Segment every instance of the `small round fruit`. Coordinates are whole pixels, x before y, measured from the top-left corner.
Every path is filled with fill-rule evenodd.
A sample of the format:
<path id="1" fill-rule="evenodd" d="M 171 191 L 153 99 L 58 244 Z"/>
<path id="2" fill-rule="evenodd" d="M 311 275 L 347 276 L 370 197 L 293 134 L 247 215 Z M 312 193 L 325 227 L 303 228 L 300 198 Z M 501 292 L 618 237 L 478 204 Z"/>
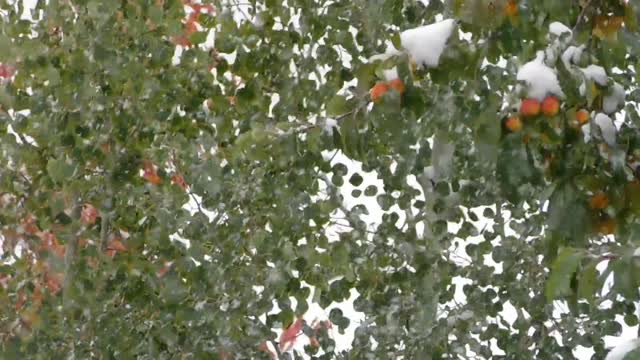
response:
<path id="1" fill-rule="evenodd" d="M 397 91 L 398 93 L 403 94 L 405 90 L 405 86 L 403 81 L 400 79 L 394 79 L 389 82 L 389 87 Z"/>
<path id="2" fill-rule="evenodd" d="M 590 207 L 593 209 L 597 209 L 601 210 L 606 208 L 608 206 L 609 202 L 608 196 L 603 192 L 598 192 L 591 197 L 590 202 Z"/>
<path id="3" fill-rule="evenodd" d="M 597 230 L 599 234 L 606 235 L 614 234 L 617 226 L 615 219 L 611 218 L 606 218 L 608 219 L 601 220 L 597 225 Z"/>
<path id="4" fill-rule="evenodd" d="M 549 117 L 555 116 L 559 111 L 560 105 L 559 100 L 554 96 L 547 96 L 543 101 L 541 105 L 541 109 L 544 115 L 548 116 Z"/>
<path id="5" fill-rule="evenodd" d="M 386 83 L 380 82 L 378 82 L 371 88 L 370 93 L 371 98 L 373 102 L 379 102 L 384 95 L 389 89 L 389 87 Z"/>
<path id="6" fill-rule="evenodd" d="M 523 126 L 522 122 L 520 118 L 516 116 L 512 116 L 507 119 L 504 126 L 512 132 L 517 132 L 521 130 Z"/>
<path id="7" fill-rule="evenodd" d="M 541 106 L 539 101 L 535 99 L 528 98 L 523 100 L 522 101 L 520 108 L 520 113 L 524 116 L 535 116 L 539 114 Z"/>
<path id="8" fill-rule="evenodd" d="M 590 115 L 588 111 L 584 109 L 583 109 L 576 111 L 576 119 L 580 125 L 582 125 L 589 121 Z"/>
<path id="9" fill-rule="evenodd" d="M 518 6 L 516 0 L 508 0 L 506 6 L 505 4 L 504 12 L 506 16 L 513 17 L 517 15 L 518 13 Z"/>

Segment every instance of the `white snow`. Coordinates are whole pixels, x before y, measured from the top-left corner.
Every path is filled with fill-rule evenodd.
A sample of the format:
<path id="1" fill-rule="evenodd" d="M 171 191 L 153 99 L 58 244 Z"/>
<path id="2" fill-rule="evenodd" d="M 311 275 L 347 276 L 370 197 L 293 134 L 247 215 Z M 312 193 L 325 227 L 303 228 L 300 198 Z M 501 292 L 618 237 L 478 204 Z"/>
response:
<path id="1" fill-rule="evenodd" d="M 585 123 L 585 124 L 581 126 L 581 129 L 583 134 L 583 138 L 585 143 L 589 142 L 591 138 L 591 127 L 590 123 Z"/>
<path id="2" fill-rule="evenodd" d="M 369 62 L 384 61 L 393 56 L 401 54 L 391 44 L 384 54 L 375 55 L 369 58 Z M 399 78 L 397 67 L 392 67 L 383 71 L 385 80 L 388 81 Z"/>
<path id="3" fill-rule="evenodd" d="M 453 164 L 453 158 L 455 150 L 455 145 L 446 140 L 444 134 L 436 134 L 433 138 L 432 145 L 431 162 L 431 166 L 426 167 L 423 174 L 425 179 L 435 182 L 437 182 L 450 176 Z"/>
<path id="4" fill-rule="evenodd" d="M 585 68 L 580 69 L 588 80 L 592 80 L 601 86 L 605 86 L 607 83 L 607 76 L 606 72 L 604 68 L 600 66 L 592 64 Z"/>
<path id="5" fill-rule="evenodd" d="M 446 177 L 449 176 L 452 168 L 452 163 L 455 147 L 452 143 L 446 140 L 444 135 L 438 134 L 434 137 L 431 158 L 433 165 L 437 175 L 438 176 Z"/>
<path id="6" fill-rule="evenodd" d="M 608 114 L 615 113 L 621 105 L 624 105 L 625 97 L 625 89 L 620 84 L 616 82 L 613 86 L 610 94 L 604 96 L 603 101 L 603 111 Z"/>
<path id="7" fill-rule="evenodd" d="M 640 346 L 640 339 L 631 339 L 621 343 L 610 351 L 604 360 L 623 360 L 627 353 L 632 351 L 636 349 L 636 348 Z"/>
<path id="8" fill-rule="evenodd" d="M 327 118 L 324 123 L 322 128 L 324 133 L 332 134 L 333 129 L 338 127 L 338 124 L 336 120 L 335 119 Z"/>
<path id="9" fill-rule="evenodd" d="M 575 64 L 578 63 L 582 55 L 584 48 L 584 44 L 578 47 L 574 46 L 569 46 L 563 53 L 561 57 L 564 64 L 567 69 L 571 69 L 571 64 Z"/>
<path id="10" fill-rule="evenodd" d="M 547 66 L 544 62 L 544 51 L 538 51 L 536 58 L 522 66 L 518 72 L 517 76 L 517 80 L 525 82 L 528 88 L 528 97 L 542 101 L 548 94 L 553 94 L 561 98 L 565 96 L 559 84 L 555 70 Z"/>
<path id="11" fill-rule="evenodd" d="M 568 27 L 562 23 L 558 22 L 552 22 L 549 26 L 549 32 L 559 37 L 563 34 L 566 33 L 572 34 L 572 30 Z"/>
<path id="12" fill-rule="evenodd" d="M 616 146 L 616 136 L 617 130 L 614 123 L 612 119 L 603 113 L 598 113 L 594 120 L 596 125 L 600 128 L 604 141 L 610 146 Z"/>
<path id="13" fill-rule="evenodd" d="M 407 30 L 401 33 L 401 42 L 404 49 L 406 49 L 418 65 L 421 65 L 433 67 L 438 66 L 439 60 L 447 41 L 451 34 L 455 26 L 455 19 L 448 19 L 436 23 Z"/>
<path id="14" fill-rule="evenodd" d="M 455 27 L 455 20 L 451 19 L 447 19 L 439 22 L 403 31 L 400 35 L 401 43 L 403 50 L 407 52 L 411 59 L 419 66 L 436 67 L 439 63 L 440 57 L 445 47 L 446 43 Z M 372 56 L 368 61 L 373 62 L 379 60 L 384 61 L 392 56 L 400 54 L 400 50 L 396 49 L 393 45 L 389 44 L 385 53 Z M 387 81 L 398 78 L 397 68 L 394 68 L 384 70 L 384 75 Z"/>

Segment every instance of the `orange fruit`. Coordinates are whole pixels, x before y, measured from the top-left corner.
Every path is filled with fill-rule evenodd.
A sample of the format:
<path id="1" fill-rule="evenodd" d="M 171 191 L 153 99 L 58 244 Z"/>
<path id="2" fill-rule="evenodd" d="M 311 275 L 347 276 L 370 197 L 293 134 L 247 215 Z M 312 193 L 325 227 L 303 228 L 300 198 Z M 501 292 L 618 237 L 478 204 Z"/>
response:
<path id="1" fill-rule="evenodd" d="M 381 100 L 385 93 L 389 90 L 389 86 L 385 83 L 381 82 L 377 82 L 372 88 L 371 87 L 370 94 L 372 101 L 377 102 Z"/>
<path id="2" fill-rule="evenodd" d="M 541 106 L 539 101 L 535 99 L 532 99 L 528 98 L 523 100 L 522 101 L 520 109 L 520 113 L 524 116 L 535 116 L 539 114 Z"/>
<path id="3" fill-rule="evenodd" d="M 405 90 L 405 86 L 403 81 L 400 79 L 393 79 L 388 83 L 389 87 L 397 91 L 398 93 L 403 94 Z"/>
<path id="4" fill-rule="evenodd" d="M 587 110 L 583 109 L 576 111 L 576 119 L 580 125 L 584 124 L 589 120 L 590 116 L 589 112 Z"/>
<path id="5" fill-rule="evenodd" d="M 508 0 L 506 6 L 505 4 L 504 12 L 506 16 L 513 17 L 517 15 L 518 13 L 518 6 L 516 0 Z"/>
<path id="6" fill-rule="evenodd" d="M 604 235 L 614 234 L 617 226 L 615 219 L 611 218 L 606 218 L 608 219 L 601 220 L 597 225 L 597 229 L 598 233 Z"/>
<path id="7" fill-rule="evenodd" d="M 521 130 L 523 126 L 522 122 L 520 118 L 516 116 L 512 116 L 507 119 L 504 126 L 512 132 L 517 132 Z"/>
<path id="8" fill-rule="evenodd" d="M 603 192 L 598 192 L 592 196 L 589 203 L 591 208 L 593 209 L 597 209 L 601 210 L 606 208 L 608 206 L 609 202 L 608 196 Z"/>
<path id="9" fill-rule="evenodd" d="M 554 96 L 547 96 L 543 101 L 541 105 L 541 109 L 544 115 L 550 117 L 554 116 L 558 113 L 560 106 L 559 100 Z"/>

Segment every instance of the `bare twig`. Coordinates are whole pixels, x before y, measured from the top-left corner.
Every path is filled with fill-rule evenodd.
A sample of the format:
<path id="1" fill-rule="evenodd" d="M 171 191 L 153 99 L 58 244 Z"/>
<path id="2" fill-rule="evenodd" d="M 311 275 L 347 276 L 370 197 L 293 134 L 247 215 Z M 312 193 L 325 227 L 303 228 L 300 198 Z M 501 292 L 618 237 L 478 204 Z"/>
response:
<path id="1" fill-rule="evenodd" d="M 574 34 L 578 27 L 580 25 L 584 18 L 586 13 L 586 10 L 590 7 L 592 0 L 589 0 L 582 9 L 580 14 L 578 16 L 576 23 L 573 28 L 571 36 L 574 37 L 576 36 Z"/>

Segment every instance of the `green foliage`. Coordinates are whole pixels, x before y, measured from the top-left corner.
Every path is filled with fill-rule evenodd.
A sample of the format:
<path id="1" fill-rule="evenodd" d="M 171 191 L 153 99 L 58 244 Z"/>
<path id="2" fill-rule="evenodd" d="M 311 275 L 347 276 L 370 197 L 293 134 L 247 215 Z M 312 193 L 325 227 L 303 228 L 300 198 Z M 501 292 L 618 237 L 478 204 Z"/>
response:
<path id="1" fill-rule="evenodd" d="M 304 316 L 294 352 L 314 358 L 494 358 L 502 353 L 523 358 L 574 358 L 577 346 L 592 347 L 599 359 L 605 355 L 603 337 L 620 332 L 619 314 L 630 327 L 638 324 L 638 237 L 640 233 L 639 126 L 640 37 L 636 29 L 640 8 L 635 2 L 432 0 L 428 2 L 385 0 L 308 0 L 195 3 L 176 0 L 106 1 L 37 1 L 35 9 L 25 9 L 23 2 L 0 1 L 0 229 L 3 249 L 0 270 L 0 358 L 196 359 L 267 358 L 286 355 L 271 353 L 281 331 L 294 328 Z M 518 68 L 552 45 L 559 54 L 570 45 L 585 46 L 581 57 L 570 65 L 550 60 L 565 94 L 558 115 L 522 117 L 522 130 L 510 131 L 504 120 L 519 113 Z M 458 21 L 437 67 L 415 67 L 410 53 L 397 54 L 377 63 L 366 61 L 392 44 L 401 47 L 401 31 L 437 21 L 441 15 Z M 625 89 L 626 97 L 611 117 L 619 119 L 616 145 L 606 145 L 594 120 L 579 128 L 576 111 L 602 112 L 616 82 Z M 395 68 L 405 89 L 388 90 L 377 103 L 371 102 L 370 88 Z M 584 78 L 578 67 L 602 65 L 608 75 L 606 84 Z M 575 32 L 555 42 L 546 30 L 551 22 L 561 21 Z M 324 308 L 324 322 L 311 322 L 307 310 Z M 609 14 L 607 25 L 623 18 L 624 26 L 606 27 L 597 14 Z M 340 337 L 352 329 L 355 335 L 346 349 Z M 592 202 L 595 193 L 606 193 L 606 204 Z M 360 318 L 345 309 L 344 301 L 351 301 Z M 567 304 L 569 312 L 559 318 L 553 313 Z M 610 274 L 614 280 L 611 290 L 602 288 Z"/>

